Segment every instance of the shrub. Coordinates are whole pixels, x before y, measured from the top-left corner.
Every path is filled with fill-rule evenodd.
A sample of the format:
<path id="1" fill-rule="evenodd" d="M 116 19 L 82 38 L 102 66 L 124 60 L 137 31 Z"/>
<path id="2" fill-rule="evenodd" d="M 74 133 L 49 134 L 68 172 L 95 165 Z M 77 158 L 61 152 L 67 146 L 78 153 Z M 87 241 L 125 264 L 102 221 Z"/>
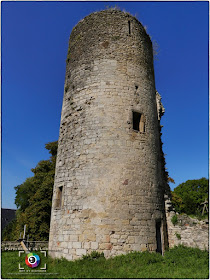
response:
<path id="1" fill-rule="evenodd" d="M 177 238 L 177 239 L 181 240 L 181 235 L 180 234 L 176 232 L 175 234 Z"/>
<path id="2" fill-rule="evenodd" d="M 178 217 L 179 216 L 175 215 L 171 218 L 171 222 L 172 222 L 174 226 L 178 223 Z"/>
<path id="3" fill-rule="evenodd" d="M 83 260 L 93 260 L 101 258 L 105 258 L 104 255 L 103 251 L 102 253 L 100 253 L 96 251 L 92 251 L 90 254 L 84 255 L 83 254 L 83 258 L 82 256 Z"/>

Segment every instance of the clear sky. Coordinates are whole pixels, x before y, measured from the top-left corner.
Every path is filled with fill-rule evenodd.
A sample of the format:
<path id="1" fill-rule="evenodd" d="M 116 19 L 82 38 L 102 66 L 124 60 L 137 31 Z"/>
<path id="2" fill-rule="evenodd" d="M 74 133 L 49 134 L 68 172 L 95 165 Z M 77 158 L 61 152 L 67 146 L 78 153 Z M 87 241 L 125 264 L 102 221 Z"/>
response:
<path id="1" fill-rule="evenodd" d="M 14 187 L 24 182 L 26 178 L 32 176 L 31 168 L 35 167 L 40 160 L 49 158 L 48 151 L 44 149 L 45 143 L 57 140 L 59 135 L 59 127 L 64 87 L 65 69 L 65 62 L 67 54 L 69 36 L 73 27 L 83 18 L 92 12 L 98 11 L 116 5 L 136 16 L 146 28 L 153 41 L 156 41 L 159 46 L 159 53 L 155 62 L 155 70 L 156 88 L 162 96 L 162 101 L 166 110 L 161 122 L 163 126 L 163 149 L 166 156 L 166 161 L 169 174 L 175 181 L 176 185 L 171 185 L 172 189 L 179 184 L 189 179 L 198 179 L 202 177 L 208 177 L 208 38 L 208 2 L 88 2 L 2 2 L 2 8 L 2 114 L 2 208 L 16 208 L 14 202 L 15 194 Z"/>

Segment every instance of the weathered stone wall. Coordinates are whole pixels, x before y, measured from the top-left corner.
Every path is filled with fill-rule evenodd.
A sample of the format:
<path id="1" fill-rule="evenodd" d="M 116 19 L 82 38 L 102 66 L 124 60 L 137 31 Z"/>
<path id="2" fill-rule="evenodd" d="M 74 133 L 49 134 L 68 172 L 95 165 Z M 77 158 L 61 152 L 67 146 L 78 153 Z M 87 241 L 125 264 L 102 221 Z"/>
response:
<path id="1" fill-rule="evenodd" d="M 185 246 L 198 248 L 202 250 L 209 250 L 209 222 L 208 220 L 200 221 L 198 219 L 192 218 L 186 215 L 187 214 L 180 215 L 175 212 L 170 206 L 171 206 L 170 200 L 166 200 L 166 213 L 168 230 L 168 234 L 169 248 L 173 248 L 173 247 L 178 245 L 181 244 Z M 174 225 L 171 220 L 173 216 L 177 215 L 177 224 Z"/>
<path id="2" fill-rule="evenodd" d="M 165 186 L 161 154 L 159 121 L 157 113 L 156 94 L 153 65 L 153 54 L 151 41 L 140 22 L 129 14 L 113 10 L 107 10 L 92 14 L 81 20 L 71 33 L 67 61 L 65 85 L 59 138 L 51 221 L 49 245 L 50 255 L 54 257 L 64 257 L 68 259 L 75 259 L 94 250 L 105 253 L 106 257 L 120 254 L 135 250 L 140 251 L 144 250 L 155 251 L 157 247 L 156 236 L 156 222 L 161 221 L 162 250 L 167 242 L 165 223 L 165 215 L 163 194 Z M 133 131 L 133 110 L 144 115 L 145 125 L 145 132 Z M 61 206 L 57 206 L 61 197 Z"/>

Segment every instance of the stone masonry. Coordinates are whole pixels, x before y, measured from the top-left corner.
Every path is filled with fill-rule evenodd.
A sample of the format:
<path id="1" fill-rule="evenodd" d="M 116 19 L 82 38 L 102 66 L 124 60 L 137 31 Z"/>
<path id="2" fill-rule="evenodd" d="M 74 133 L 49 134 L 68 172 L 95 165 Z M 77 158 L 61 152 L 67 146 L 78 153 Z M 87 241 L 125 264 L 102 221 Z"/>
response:
<path id="1" fill-rule="evenodd" d="M 168 243 L 167 236 L 164 199 L 164 194 L 167 187 L 160 135 L 160 118 L 164 111 L 159 94 L 156 92 L 154 75 L 152 42 L 142 25 L 137 19 L 129 14 L 113 9 L 92 13 L 83 19 L 74 27 L 70 36 L 66 72 L 56 168 L 52 208 L 49 244 L 49 254 L 53 257 L 64 257 L 70 260 L 78 258 L 93 251 L 104 252 L 106 257 L 127 253 L 131 251 L 156 251 L 163 252 Z"/>
<path id="2" fill-rule="evenodd" d="M 174 211 L 173 207 L 172 207 L 170 199 L 166 197 L 165 202 L 166 215 L 168 230 L 168 234 L 169 248 L 173 248 L 174 246 L 183 245 L 189 247 L 193 247 L 198 248 L 202 250 L 209 250 L 209 222 L 207 219 L 202 221 L 195 218 L 190 217 L 185 214 L 180 215 Z M 176 215 L 177 217 L 177 223 L 175 224 L 172 223 L 172 218 Z"/>

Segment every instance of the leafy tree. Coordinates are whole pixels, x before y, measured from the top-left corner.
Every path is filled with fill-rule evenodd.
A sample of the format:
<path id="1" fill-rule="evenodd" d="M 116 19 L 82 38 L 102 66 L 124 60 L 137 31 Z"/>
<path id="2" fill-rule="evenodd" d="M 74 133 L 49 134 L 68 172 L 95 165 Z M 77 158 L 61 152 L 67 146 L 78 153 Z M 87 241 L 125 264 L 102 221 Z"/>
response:
<path id="1" fill-rule="evenodd" d="M 18 209 L 16 213 L 16 222 L 11 234 L 10 237 L 12 236 L 14 240 L 19 238 L 20 232 L 23 232 L 24 225 L 27 224 L 27 233 L 30 237 L 30 239 L 37 240 L 48 240 L 50 223 L 51 207 L 52 196 L 53 190 L 55 170 L 56 159 L 57 151 L 57 141 L 45 144 L 45 148 L 50 152 L 51 156 L 49 160 L 43 160 L 38 163 L 36 167 L 30 170 L 34 173 L 34 176 L 26 179 L 24 183 L 15 187 L 16 193 L 15 203 Z"/>
<path id="2" fill-rule="evenodd" d="M 15 203 L 17 207 L 21 212 L 25 211 L 26 208 L 30 205 L 29 202 L 30 198 L 34 195 L 36 191 L 34 187 L 34 178 L 32 177 L 28 178 L 27 178 L 25 182 L 22 184 L 15 187 L 14 187 L 16 191 Z"/>
<path id="3" fill-rule="evenodd" d="M 208 201 L 208 189 L 209 183 L 208 179 L 204 178 L 200 178 L 202 179 L 194 180 L 189 180 L 177 186 L 172 193 L 172 202 L 174 206 L 176 211 L 180 213 L 193 214 L 197 215 L 201 214 L 203 207 L 202 203 L 206 200 Z"/>
<path id="4" fill-rule="evenodd" d="M 10 241 L 14 239 L 14 238 L 13 234 L 16 227 L 17 220 L 15 219 L 17 218 L 15 218 L 6 225 L 2 232 L 2 240 L 5 241 Z"/>
<path id="5" fill-rule="evenodd" d="M 177 212 L 182 213 L 183 211 L 184 206 L 182 198 L 173 191 L 171 192 L 172 196 L 172 202 L 174 207 Z"/>

